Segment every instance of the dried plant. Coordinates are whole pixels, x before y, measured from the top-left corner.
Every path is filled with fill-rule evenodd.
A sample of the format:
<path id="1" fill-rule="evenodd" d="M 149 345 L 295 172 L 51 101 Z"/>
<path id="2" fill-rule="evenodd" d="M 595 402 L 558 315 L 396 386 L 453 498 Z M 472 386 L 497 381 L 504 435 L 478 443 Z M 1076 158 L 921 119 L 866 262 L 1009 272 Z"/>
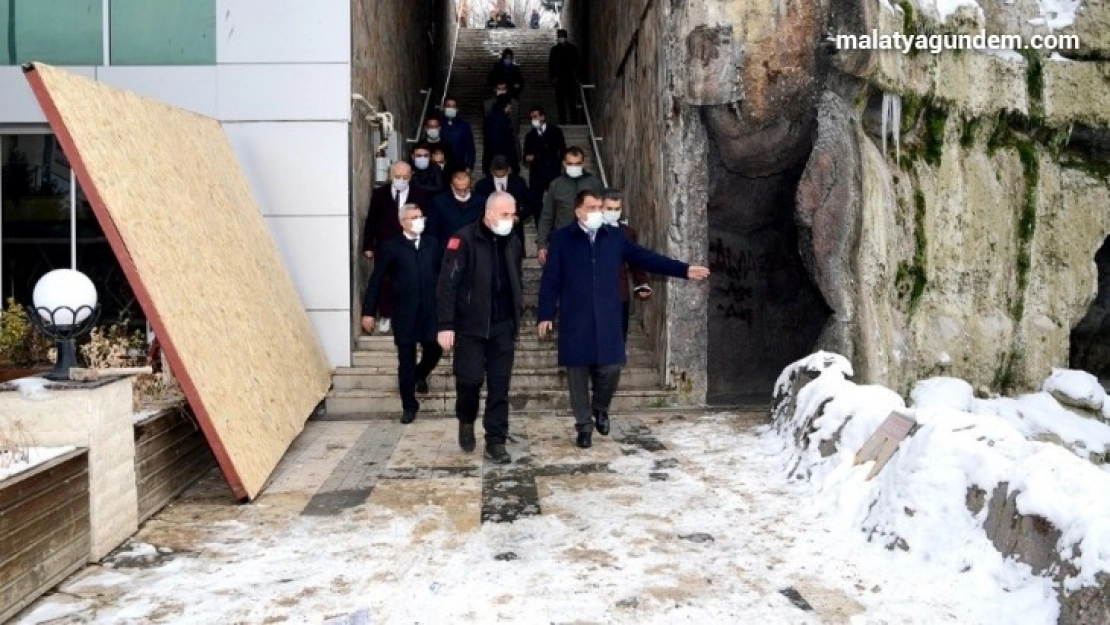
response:
<path id="1" fill-rule="evenodd" d="M 4 309 L 0 311 L 0 364 L 11 366 L 25 366 L 43 362 L 47 360 L 50 342 L 46 337 L 35 331 L 25 308 L 16 302 L 15 298 L 8 298 Z"/>
<path id="2" fill-rule="evenodd" d="M 8 468 L 17 463 L 29 461 L 29 450 L 33 445 L 33 440 L 22 423 L 17 421 L 11 426 L 4 430 L 0 430 L 0 468 Z"/>
<path id="3" fill-rule="evenodd" d="M 85 361 L 90 368 L 108 368 L 142 366 L 146 359 L 146 343 L 142 332 L 138 330 L 132 331 L 126 318 L 114 323 L 93 328 L 86 343 L 80 348 Z"/>

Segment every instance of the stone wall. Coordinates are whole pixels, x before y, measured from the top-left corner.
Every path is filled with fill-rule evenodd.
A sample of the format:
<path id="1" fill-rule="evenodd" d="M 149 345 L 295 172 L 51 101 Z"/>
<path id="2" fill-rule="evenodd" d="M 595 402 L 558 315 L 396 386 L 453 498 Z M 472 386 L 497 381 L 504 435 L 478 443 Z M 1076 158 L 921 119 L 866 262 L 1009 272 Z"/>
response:
<path id="1" fill-rule="evenodd" d="M 352 42 L 352 92 L 363 96 L 380 111 L 392 112 L 395 128 L 400 134 L 402 142 L 416 133 L 424 96 L 419 92 L 431 85 L 436 56 L 428 35 L 434 15 L 432 2 L 413 3 L 407 0 L 352 0 L 351 10 Z M 360 254 L 361 236 L 373 183 L 374 155 L 370 140 L 371 126 L 364 120 L 368 111 L 361 104 L 353 103 L 351 128 L 351 234 L 353 294 L 352 323 L 358 337 L 358 317 L 361 313 L 361 297 L 371 266 Z M 402 146 L 403 156 L 407 155 L 407 147 Z M 452 0 L 439 0 L 450 5 Z"/>

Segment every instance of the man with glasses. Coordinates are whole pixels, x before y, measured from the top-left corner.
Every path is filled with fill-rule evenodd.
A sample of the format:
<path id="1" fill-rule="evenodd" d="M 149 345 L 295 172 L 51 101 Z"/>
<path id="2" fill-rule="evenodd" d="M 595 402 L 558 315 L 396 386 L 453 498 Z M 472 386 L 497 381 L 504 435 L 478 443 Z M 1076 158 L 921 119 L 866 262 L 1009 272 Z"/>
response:
<path id="1" fill-rule="evenodd" d="M 558 310 L 558 365 L 566 368 L 572 410 L 576 421 L 576 445 L 581 448 L 591 448 L 593 430 L 604 436 L 610 432 L 609 406 L 619 384 L 620 371 L 627 359 L 624 336 L 621 331 L 621 300 L 617 282 L 622 262 L 649 272 L 686 279 L 703 280 L 709 277 L 709 268 L 688 264 L 656 253 L 629 241 L 622 229 L 605 226 L 601 193 L 587 189 L 577 195 L 574 208 L 575 221 L 552 234 L 541 279 L 537 316 L 537 332 L 541 340 L 554 329 L 554 321 Z"/>
<path id="2" fill-rule="evenodd" d="M 585 155 L 582 149 L 575 145 L 566 150 L 562 160 L 563 173 L 551 182 L 544 197 L 537 237 L 538 258 L 541 265 L 546 261 L 548 240 L 552 233 L 562 227 L 575 221 L 576 199 L 581 192 L 589 190 L 598 193 L 601 189 L 601 183 L 599 179 L 584 170 Z"/>

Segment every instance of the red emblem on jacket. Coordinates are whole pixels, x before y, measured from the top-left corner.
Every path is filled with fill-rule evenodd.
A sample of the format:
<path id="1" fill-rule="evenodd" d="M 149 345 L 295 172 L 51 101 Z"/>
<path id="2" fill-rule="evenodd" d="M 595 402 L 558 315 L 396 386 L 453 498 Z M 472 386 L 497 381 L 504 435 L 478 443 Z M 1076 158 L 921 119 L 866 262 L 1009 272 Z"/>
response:
<path id="1" fill-rule="evenodd" d="M 461 239 L 457 237 L 451 237 L 447 244 L 447 250 L 455 251 L 459 249 L 461 245 Z"/>

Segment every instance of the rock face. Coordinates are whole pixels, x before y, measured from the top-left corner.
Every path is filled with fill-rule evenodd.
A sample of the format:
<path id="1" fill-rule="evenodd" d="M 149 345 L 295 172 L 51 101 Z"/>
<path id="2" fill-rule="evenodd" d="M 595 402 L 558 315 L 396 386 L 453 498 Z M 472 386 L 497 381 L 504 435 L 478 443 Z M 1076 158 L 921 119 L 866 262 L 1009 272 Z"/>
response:
<path id="1" fill-rule="evenodd" d="M 778 342 L 792 359 L 819 346 L 850 355 L 861 381 L 885 384 L 904 392 L 912 380 L 941 373 L 967 379 L 975 388 L 1028 390 L 1078 352 L 1090 354 L 1081 366 L 1110 368 L 1110 353 L 1093 345 L 1107 335 L 1105 315 L 1085 325 L 1099 330 L 1071 333 L 1092 307 L 1099 275 L 1093 259 L 1110 234 L 1110 128 L 1110 2 L 1083 0 L 1072 25 L 1045 23 L 1037 0 L 979 0 L 981 11 L 963 9 L 941 16 L 931 1 L 865 2 L 858 0 L 721 0 L 594 2 L 569 1 L 572 13 L 606 35 L 594 37 L 589 50 L 591 80 L 599 86 L 598 116 L 613 183 L 632 194 L 633 219 L 649 245 L 679 258 L 712 263 L 719 249 L 774 257 L 784 241 L 797 246 L 797 258 L 779 265 L 804 268 L 808 284 L 790 296 L 815 312 L 807 316 L 773 307 L 782 289 L 716 277 L 710 294 L 696 286 L 672 281 L 644 314 L 672 380 L 686 380 L 689 401 L 699 403 L 710 388 L 741 390 L 713 376 L 751 380 L 752 391 L 781 365 L 746 335 L 796 337 Z M 990 34 L 1080 34 L 1082 49 L 1054 57 L 1034 51 L 1003 53 L 834 50 L 827 33 L 975 33 L 981 28 Z M 901 98 L 900 135 L 883 152 L 879 109 L 884 93 Z M 769 312 L 767 325 L 723 317 L 728 308 Z M 797 183 L 793 209 L 771 202 L 786 188 Z M 789 209 L 797 230 L 778 227 Z M 717 366 L 731 357 L 745 366 Z"/>

